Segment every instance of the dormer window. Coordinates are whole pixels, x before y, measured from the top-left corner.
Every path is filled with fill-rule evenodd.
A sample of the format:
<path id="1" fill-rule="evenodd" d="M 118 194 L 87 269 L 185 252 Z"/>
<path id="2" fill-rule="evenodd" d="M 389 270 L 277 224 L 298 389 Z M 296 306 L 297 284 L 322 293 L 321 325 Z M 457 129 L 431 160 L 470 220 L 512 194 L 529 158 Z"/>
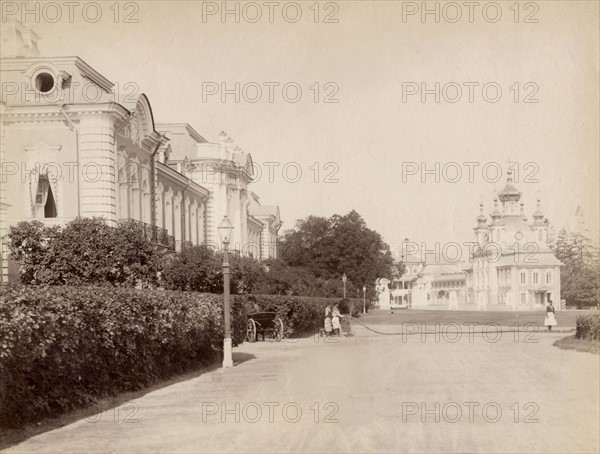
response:
<path id="1" fill-rule="evenodd" d="M 55 85 L 55 81 L 53 76 L 47 72 L 41 72 L 36 76 L 35 81 L 35 89 L 42 93 L 46 93 L 51 92 Z"/>

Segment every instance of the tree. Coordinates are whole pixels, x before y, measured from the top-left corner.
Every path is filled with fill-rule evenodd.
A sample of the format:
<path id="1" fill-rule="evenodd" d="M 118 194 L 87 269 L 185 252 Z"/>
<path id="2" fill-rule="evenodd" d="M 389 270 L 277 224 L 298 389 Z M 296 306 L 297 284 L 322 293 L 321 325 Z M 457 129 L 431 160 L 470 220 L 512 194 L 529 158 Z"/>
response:
<path id="1" fill-rule="evenodd" d="M 600 289 L 599 274 L 600 273 L 598 248 L 594 246 L 590 239 L 581 233 L 567 231 L 564 227 L 559 233 L 553 246 L 553 251 L 558 259 L 564 264 L 561 270 L 561 295 L 566 300 L 568 305 L 580 308 L 585 307 L 598 306 Z"/>
<path id="2" fill-rule="evenodd" d="M 344 216 L 334 215 L 329 218 L 310 216 L 303 220 L 299 220 L 293 230 L 285 232 L 281 242 L 282 259 L 300 279 L 307 273 L 317 288 L 310 289 L 307 285 L 303 286 L 302 291 L 318 292 L 318 296 L 343 296 L 341 277 L 343 273 L 347 275 L 346 289 L 348 297 L 355 297 L 358 293 L 362 298 L 362 286 L 366 286 L 369 291 L 369 298 L 373 297 L 373 286 L 376 279 L 383 277 L 391 278 L 393 260 L 388 245 L 384 243 L 380 234 L 368 228 L 362 217 L 354 210 Z M 294 285 L 284 276 L 290 270 L 283 272 L 282 265 L 277 265 L 270 274 L 277 275 L 278 282 L 287 282 L 288 289 Z"/>
<path id="3" fill-rule="evenodd" d="M 160 268 L 160 258 L 153 244 L 145 238 L 143 230 L 133 223 L 120 224 L 116 227 L 109 226 L 103 218 L 76 218 L 65 226 L 46 227 L 39 221 L 22 222 L 11 228 L 9 233 L 11 257 L 20 262 L 20 277 L 23 284 L 80 285 L 151 286 L 156 285 Z"/>
<path id="4" fill-rule="evenodd" d="M 186 247 L 168 259 L 164 266 L 162 274 L 162 281 L 166 288 L 187 291 L 192 291 L 212 293 L 221 293 L 223 289 L 222 272 L 221 268 L 222 262 L 218 258 L 214 251 L 205 245 Z"/>
<path id="5" fill-rule="evenodd" d="M 171 289 L 212 293 L 223 293 L 223 274 L 222 269 L 223 255 L 204 245 L 185 247 L 166 262 L 161 277 L 166 288 Z M 264 270 L 259 262 L 251 258 L 230 254 L 229 259 L 231 272 L 230 291 L 235 294 L 250 293 L 264 281 Z"/>

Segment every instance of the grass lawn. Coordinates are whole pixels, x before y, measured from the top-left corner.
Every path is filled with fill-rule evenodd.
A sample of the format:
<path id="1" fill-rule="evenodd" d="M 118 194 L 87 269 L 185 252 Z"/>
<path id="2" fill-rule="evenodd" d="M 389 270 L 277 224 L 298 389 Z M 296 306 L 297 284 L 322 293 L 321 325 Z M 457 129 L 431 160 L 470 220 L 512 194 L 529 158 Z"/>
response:
<path id="1" fill-rule="evenodd" d="M 360 320 L 367 325 L 399 325 L 403 323 L 424 323 L 433 325 L 437 323 L 474 323 L 483 325 L 495 323 L 501 326 L 522 326 L 528 323 L 533 323 L 544 329 L 545 312 L 539 311 L 464 311 L 432 310 L 403 310 L 395 309 L 392 314 L 387 310 L 373 310 L 366 314 L 360 314 Z M 576 328 L 576 318 L 580 315 L 597 313 L 597 311 L 557 311 L 555 315 L 558 323 L 557 329 Z"/>
<path id="2" fill-rule="evenodd" d="M 567 350 L 574 350 L 580 352 L 587 352 L 592 353 L 596 355 L 600 353 L 600 342 L 598 341 L 576 339 L 574 335 L 557 340 L 553 345 L 559 348 Z"/>

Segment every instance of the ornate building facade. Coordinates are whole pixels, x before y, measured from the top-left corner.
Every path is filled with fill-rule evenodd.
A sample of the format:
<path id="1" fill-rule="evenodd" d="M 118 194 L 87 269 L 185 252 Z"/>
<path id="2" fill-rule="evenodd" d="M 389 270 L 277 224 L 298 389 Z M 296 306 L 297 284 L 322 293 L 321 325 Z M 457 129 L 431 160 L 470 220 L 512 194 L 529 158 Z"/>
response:
<path id="1" fill-rule="evenodd" d="M 12 22 L 2 29 L 3 57 L 0 63 L 0 80 L 2 84 L 0 154 L 2 169 L 0 188 L 0 235 L 2 239 L 2 282 L 6 282 L 8 275 L 8 257 L 6 239 L 9 227 L 21 221 L 37 219 L 48 225 L 63 224 L 77 217 L 104 217 L 111 226 L 128 219 L 139 223 L 153 242 L 167 250 L 178 250 L 185 244 L 210 244 L 220 248 L 217 226 L 225 214 L 234 225 L 231 249 L 261 260 L 277 255 L 278 231 L 281 225 L 278 206 L 261 206 L 258 197 L 248 189 L 253 180 L 252 157 L 240 149 L 227 134 L 221 133 L 216 143 L 210 143 L 188 124 L 157 124 L 148 98 L 143 94 L 120 98 L 111 82 L 79 57 L 40 57 L 37 46 L 38 36 L 17 22 Z"/>
<path id="2" fill-rule="evenodd" d="M 550 249 L 548 243 L 548 232 L 549 222 L 541 210 L 540 201 L 538 197 L 536 211 L 532 214 L 533 221 L 528 224 L 521 198 L 522 194 L 513 184 L 512 173 L 509 169 L 507 184 L 494 200 L 494 209 L 490 215 L 491 221 L 484 215 L 482 203 L 475 228 L 476 244 L 470 266 L 466 269 L 468 302 L 476 304 L 479 309 L 543 310 L 551 300 L 558 311 L 560 307 L 560 269 L 562 265 Z"/>
<path id="3" fill-rule="evenodd" d="M 528 224 L 521 192 L 514 186 L 511 172 L 509 169 L 506 187 L 495 197 L 493 211 L 486 217 L 482 202 L 475 230 L 476 241 L 467 262 L 448 263 L 442 260 L 426 261 L 427 254 L 413 250 L 408 254 L 399 251 L 396 258 L 406 266 L 405 274 L 390 281 L 378 279 L 376 285 L 380 308 L 472 310 L 544 310 L 551 300 L 556 309 L 560 311 L 560 262 L 549 248 L 548 241 L 549 222 L 542 211 L 539 197 L 532 222 Z"/>

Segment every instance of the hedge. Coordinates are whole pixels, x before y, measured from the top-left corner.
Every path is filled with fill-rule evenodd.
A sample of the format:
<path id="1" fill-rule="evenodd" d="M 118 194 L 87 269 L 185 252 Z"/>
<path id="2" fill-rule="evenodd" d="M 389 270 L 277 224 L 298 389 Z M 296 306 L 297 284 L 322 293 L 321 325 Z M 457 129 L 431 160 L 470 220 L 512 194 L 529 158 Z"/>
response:
<path id="1" fill-rule="evenodd" d="M 221 356 L 223 335 L 223 304 L 221 295 L 153 290 L 138 290 L 125 288 L 9 286 L 1 288 L 0 303 L 0 427 L 15 427 L 76 408 L 89 405 L 99 399 L 123 391 L 137 390 L 170 376 L 213 361 Z M 245 319 L 242 304 L 233 301 L 233 345 L 242 342 L 245 334 Z"/>
<path id="2" fill-rule="evenodd" d="M 576 332 L 575 337 L 579 339 L 596 341 L 600 340 L 600 312 L 595 314 L 591 314 L 583 315 L 578 316 L 576 320 Z"/>
<path id="3" fill-rule="evenodd" d="M 342 313 L 348 314 L 348 306 L 353 307 L 352 312 L 356 315 L 357 300 L 353 300 L 349 299 L 343 300 L 331 298 L 321 298 L 281 295 L 237 295 L 236 298 L 244 302 L 244 305 L 248 301 L 257 303 L 261 311 L 276 312 L 279 317 L 281 317 L 284 325 L 284 337 L 290 337 L 304 334 L 308 332 L 312 332 L 323 325 L 325 306 L 340 303 L 340 309 Z"/>

